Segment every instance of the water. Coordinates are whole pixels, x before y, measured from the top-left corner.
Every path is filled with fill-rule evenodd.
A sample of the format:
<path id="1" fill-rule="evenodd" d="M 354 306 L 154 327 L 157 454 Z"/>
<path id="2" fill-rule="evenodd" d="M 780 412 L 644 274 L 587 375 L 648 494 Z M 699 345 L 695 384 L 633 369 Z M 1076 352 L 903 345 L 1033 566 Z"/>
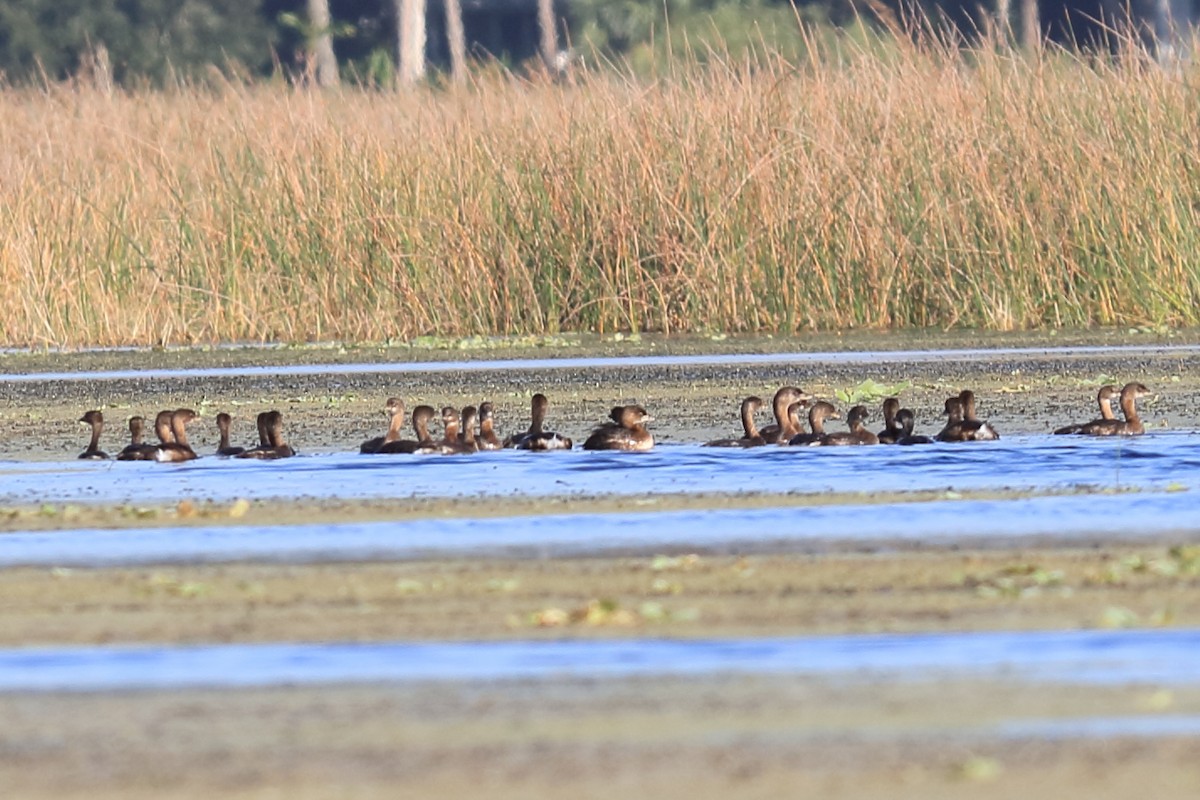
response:
<path id="1" fill-rule="evenodd" d="M 1200 684 L 1200 629 L 1162 631 L 971 633 L 692 640 L 540 641 L 442 643 L 318 644 L 247 644 L 176 647 L 141 646 L 0 649 L 0 691 L 97 691 L 420 681 L 489 681 L 729 674 L 775 674 L 851 680 L 933 681 L 970 678 L 1093 686 L 1149 685 L 1172 686 Z"/>
<path id="2" fill-rule="evenodd" d="M 91 567 L 252 561 L 274 563 L 500 557 L 533 558 L 674 552 L 774 552 L 845 547 L 896 547 L 906 544 L 971 547 L 1020 546 L 1043 536 L 1057 543 L 1073 541 L 1099 542 L 1194 538 L 1200 531 L 1200 494 L 1194 492 L 1105 496 L 1068 496 L 1002 500 L 739 509 L 563 514 L 444 519 L 434 518 L 364 523 L 140 528 L 121 530 L 85 529 L 0 535 L 0 567 L 25 566 Z M 1125 531 L 1115 527 L 1118 520 L 1127 520 Z"/>
<path id="3" fill-rule="evenodd" d="M 1058 358 L 1157 356 L 1191 356 L 1200 354 L 1200 345 L 1175 345 L 1153 346 L 1130 345 L 1121 346 L 1028 347 L 919 350 L 704 355 L 597 357 L 570 357 L 539 359 L 494 359 L 490 360 L 291 365 L 245 367 L 178 369 L 113 370 L 101 371 L 18 373 L 0 374 L 0 383 L 52 381 L 86 381 L 136 379 L 223 378 L 261 376 L 287 376 L 512 371 L 541 371 L 559 369 L 630 368 L 705 366 L 801 365 L 839 365 L 872 364 L 887 361 L 898 363 L 960 363 L 965 360 L 1046 357 Z"/>
<path id="4" fill-rule="evenodd" d="M 276 462 L 207 458 L 170 466 L 144 462 L 0 462 L 0 504 L 92 502 L 123 504 L 171 503 L 183 498 L 227 502 L 242 497 L 253 499 L 323 498 L 327 499 L 535 497 L 597 495 L 638 496 L 708 493 L 798 493 L 981 490 L 1063 491 L 1079 487 L 1156 491 L 1200 488 L 1200 438 L 1190 434 L 1162 433 L 1127 440 L 1039 435 L 1007 437 L 1000 442 L 903 447 L 727 449 L 665 444 L 648 453 L 572 452 L 543 455 L 511 451 L 460 456 L 366 456 L 343 453 L 299 457 Z"/>

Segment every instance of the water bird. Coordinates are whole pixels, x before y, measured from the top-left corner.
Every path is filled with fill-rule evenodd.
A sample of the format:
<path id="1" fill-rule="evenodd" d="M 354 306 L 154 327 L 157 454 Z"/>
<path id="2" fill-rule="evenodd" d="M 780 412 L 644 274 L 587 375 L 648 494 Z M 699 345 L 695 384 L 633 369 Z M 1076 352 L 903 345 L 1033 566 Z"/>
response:
<path id="1" fill-rule="evenodd" d="M 154 460 L 157 449 L 156 445 L 148 444 L 143 442 L 145 419 L 140 416 L 130 416 L 128 423 L 131 440 L 129 445 L 125 446 L 115 458 L 124 461 L 137 460 Z"/>
<path id="2" fill-rule="evenodd" d="M 185 426 L 200 417 L 193 409 L 179 409 L 170 413 L 170 427 L 171 441 L 165 441 L 156 448 L 154 460 L 160 462 L 181 462 L 196 459 L 197 455 L 189 444 Z"/>
<path id="3" fill-rule="evenodd" d="M 163 410 L 157 413 L 154 426 L 156 435 L 158 437 L 160 444 L 172 443 L 176 440 L 171 428 L 171 420 L 174 412 L 170 410 Z"/>
<path id="4" fill-rule="evenodd" d="M 811 432 L 806 433 L 802 432 L 792 437 L 788 443 L 794 446 L 807 446 L 820 445 L 827 434 L 824 428 L 824 421 L 831 419 L 841 419 L 837 409 L 830 403 L 826 401 L 819 401 L 812 404 L 808 411 L 808 419 Z"/>
<path id="5" fill-rule="evenodd" d="M 494 414 L 494 405 L 489 401 L 483 401 L 479 407 L 479 434 L 476 438 L 478 449 L 487 451 L 498 450 L 502 448 L 502 443 L 495 431 L 494 426 L 495 419 Z"/>
<path id="6" fill-rule="evenodd" d="M 471 453 L 477 451 L 473 440 L 469 445 L 460 438 L 460 416 L 458 410 L 448 406 L 443 408 L 441 413 L 444 432 L 443 438 L 438 444 L 438 452 L 447 455 Z M 473 414 L 475 409 L 470 409 Z"/>
<path id="7" fill-rule="evenodd" d="M 428 424 L 436 415 L 436 411 L 429 405 L 419 405 L 412 411 L 412 422 L 416 438 L 415 440 L 398 439 L 381 445 L 377 453 L 382 454 L 399 454 L 432 453 L 440 452 L 440 444 L 433 441 L 428 431 Z"/>
<path id="8" fill-rule="evenodd" d="M 1097 393 L 1097 402 L 1100 414 L 1100 418 L 1087 423 L 1073 424 L 1056 429 L 1053 433 L 1057 435 L 1078 434 L 1082 432 L 1084 428 L 1099 422 L 1105 425 L 1105 421 L 1111 421 L 1115 419 L 1111 404 L 1112 399 L 1118 395 L 1118 391 L 1114 385 L 1103 385 Z"/>
<path id="9" fill-rule="evenodd" d="M 851 408 L 847 414 L 847 422 L 849 430 L 832 433 L 825 436 L 819 443 L 823 446 L 851 446 L 874 445 L 879 443 L 878 437 L 864 426 L 869 416 L 869 410 L 864 405 L 856 405 Z"/>
<path id="10" fill-rule="evenodd" d="M 802 433 L 789 410 L 793 403 L 807 404 L 810 399 L 809 395 L 799 388 L 790 386 L 784 386 L 777 390 L 772 401 L 772 409 L 776 422 L 759 430 L 759 434 L 767 444 L 786 444 L 796 435 Z"/>
<path id="11" fill-rule="evenodd" d="M 908 446 L 926 444 L 933 444 L 934 440 L 927 436 L 913 433 L 915 425 L 915 415 L 913 411 L 906 408 L 897 410 L 895 419 L 901 433 L 894 444 Z"/>
<path id="12" fill-rule="evenodd" d="M 880 444 L 895 444 L 903 434 L 901 428 L 897 422 L 897 414 L 900 409 L 900 400 L 895 397 L 887 397 L 883 403 L 884 429 L 876 435 Z"/>
<path id="13" fill-rule="evenodd" d="M 536 393 L 531 400 L 531 423 L 529 429 L 525 432 L 511 436 L 504 443 L 503 447 L 534 451 L 571 450 L 573 444 L 572 440 L 555 432 L 545 431 L 544 427 L 546 415 L 548 410 L 548 400 L 544 394 Z"/>
<path id="14" fill-rule="evenodd" d="M 458 436 L 458 440 L 463 452 L 468 453 L 478 452 L 479 448 L 478 441 L 478 435 L 476 430 L 478 415 L 478 409 L 474 406 L 467 406 L 462 409 L 461 416 L 461 426 Z"/>
<path id="15" fill-rule="evenodd" d="M 99 449 L 99 442 L 103 426 L 103 416 L 100 410 L 89 410 L 77 421 L 91 426 L 91 437 L 87 447 L 78 457 L 79 459 L 98 460 L 105 460 L 109 458 L 108 454 Z"/>
<path id="16" fill-rule="evenodd" d="M 360 454 L 369 454 L 378 453 L 384 444 L 399 440 L 405 419 L 405 407 L 403 401 L 399 398 L 393 397 L 386 400 L 385 411 L 389 419 L 389 424 L 385 435 L 366 440 L 360 444 Z"/>
<path id="17" fill-rule="evenodd" d="M 239 458 L 249 458 L 263 460 L 273 460 L 291 457 L 295 455 L 295 450 L 284 440 L 282 414 L 276 410 L 259 413 L 257 421 L 260 427 L 260 440 L 265 437 L 266 445 L 261 444 L 257 447 L 246 450 L 235 457 Z"/>
<path id="18" fill-rule="evenodd" d="M 219 432 L 219 441 L 216 455 L 226 457 L 240 455 L 246 448 L 230 445 L 230 430 L 232 419 L 228 413 L 222 412 L 216 416 L 216 422 Z"/>
<path id="19" fill-rule="evenodd" d="M 1136 409 L 1137 399 L 1150 395 L 1150 390 L 1144 385 L 1138 382 L 1130 382 L 1123 387 L 1119 395 L 1120 405 L 1124 419 L 1099 419 L 1081 426 L 1077 433 L 1082 435 L 1101 436 L 1122 435 L 1127 436 L 1142 435 L 1145 429 Z"/>
<path id="20" fill-rule="evenodd" d="M 648 451 L 654 447 L 654 436 L 645 428 L 645 424 L 654 420 L 641 405 L 614 406 L 609 416 L 612 421 L 604 424 L 594 430 L 582 446 L 586 450 Z"/>
<path id="21" fill-rule="evenodd" d="M 737 447 L 746 448 L 766 445 L 765 441 L 758 431 L 754 419 L 754 415 L 763 405 L 762 399 L 756 396 L 750 396 L 743 400 L 740 407 L 740 416 L 743 428 L 743 436 L 739 438 L 728 438 L 715 440 L 708 442 L 703 446 L 714 447 Z"/>
<path id="22" fill-rule="evenodd" d="M 981 441 L 999 440 L 999 435 L 990 424 L 978 419 L 975 410 L 975 396 L 971 390 L 963 390 L 959 395 L 946 399 L 944 406 L 944 413 L 948 420 L 946 425 L 935 438 L 939 441 L 948 442 Z"/>

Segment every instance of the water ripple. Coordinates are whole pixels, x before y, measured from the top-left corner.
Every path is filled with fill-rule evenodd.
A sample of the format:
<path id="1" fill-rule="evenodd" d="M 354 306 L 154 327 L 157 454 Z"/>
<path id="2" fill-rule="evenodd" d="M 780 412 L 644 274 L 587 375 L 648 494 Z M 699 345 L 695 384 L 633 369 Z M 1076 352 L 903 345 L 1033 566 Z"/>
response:
<path id="1" fill-rule="evenodd" d="M 1024 682 L 1084 685 L 1195 685 L 1200 683 L 1200 662 L 1193 657 L 1200 645 L 1200 630 L 1010 632 L 696 640 L 521 641 L 516 642 L 252 644 L 171 647 L 139 646 L 0 649 L 0 691 L 99 691 L 371 682 L 512 680 L 718 674 L 723 673 L 778 674 L 846 679 L 931 681 L 958 678 L 984 678 Z"/>

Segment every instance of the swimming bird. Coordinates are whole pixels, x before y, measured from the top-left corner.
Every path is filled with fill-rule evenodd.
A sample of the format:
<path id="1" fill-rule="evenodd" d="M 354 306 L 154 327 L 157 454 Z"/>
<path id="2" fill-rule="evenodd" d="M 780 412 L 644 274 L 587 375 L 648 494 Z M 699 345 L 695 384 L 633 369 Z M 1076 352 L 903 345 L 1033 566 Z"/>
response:
<path id="1" fill-rule="evenodd" d="M 548 400 L 544 394 L 538 393 L 533 396 L 531 403 L 531 423 L 529 429 L 525 432 L 511 436 L 505 441 L 503 447 L 534 451 L 570 450 L 574 444 L 571 439 L 558 433 L 544 430 L 545 419 L 548 409 Z"/>
<path id="2" fill-rule="evenodd" d="M 648 451 L 654 447 L 654 438 L 644 425 L 654 419 L 639 405 L 615 406 L 610 413 L 611 422 L 606 423 L 595 429 L 585 442 L 582 448 L 590 450 Z"/>
<path id="3" fill-rule="evenodd" d="M 384 444 L 401 439 L 400 438 L 405 419 L 405 409 L 403 401 L 399 398 L 393 397 L 386 401 L 385 411 L 389 419 L 389 424 L 385 435 L 367 440 L 360 444 L 360 454 L 376 454 Z"/>
<path id="4" fill-rule="evenodd" d="M 498 450 L 502 448 L 502 443 L 494 429 L 494 405 L 489 401 L 483 401 L 479 407 L 479 434 L 476 438 L 478 449 L 487 451 Z"/>
<path id="5" fill-rule="evenodd" d="M 90 425 L 91 429 L 91 437 L 88 446 L 78 457 L 79 459 L 98 460 L 104 460 L 109 458 L 108 454 L 99 449 L 99 441 L 103 427 L 103 416 L 100 410 L 89 410 L 77 421 Z"/>
<path id="6" fill-rule="evenodd" d="M 412 411 L 412 423 L 416 436 L 416 440 L 407 440 L 399 439 L 382 444 L 377 452 L 381 454 L 399 454 L 432 453 L 440 452 L 440 445 L 434 442 L 428 432 L 428 424 L 436 415 L 435 409 L 427 405 L 419 405 Z"/>
<path id="7" fill-rule="evenodd" d="M 295 450 L 286 442 L 283 432 L 282 414 L 275 409 L 258 415 L 262 433 L 266 437 L 267 443 L 266 447 L 261 446 L 247 450 L 235 457 L 250 458 L 262 460 L 275 460 L 295 456 Z"/>
<path id="8" fill-rule="evenodd" d="M 808 413 L 808 419 L 811 432 L 797 434 L 788 441 L 791 446 L 813 446 L 822 444 L 824 438 L 828 435 L 824 428 L 824 421 L 831 419 L 841 419 L 836 409 L 831 403 L 824 401 L 818 401 L 810 406 Z"/>
<path id="9" fill-rule="evenodd" d="M 735 447 L 746 448 L 766 445 L 765 441 L 758 431 L 754 419 L 754 414 L 763 406 L 763 401 L 758 396 L 752 396 L 744 399 L 740 407 L 740 415 L 743 428 L 743 436 L 739 438 L 733 438 L 719 439 L 708 442 L 703 446 L 714 447 Z"/>
<path id="10" fill-rule="evenodd" d="M 1110 421 L 1115 419 L 1111 404 L 1112 399 L 1118 395 L 1118 391 L 1114 385 L 1103 385 L 1097 393 L 1097 402 L 1100 414 L 1099 420 L 1093 420 L 1088 423 L 1081 423 L 1065 426 L 1054 431 L 1055 435 L 1080 434 L 1084 428 L 1097 422 Z"/>
<path id="11" fill-rule="evenodd" d="M 883 402 L 884 429 L 876 435 L 880 444 L 895 444 L 902 434 L 901 429 L 897 422 L 896 416 L 900 409 L 900 403 L 897 397 L 888 397 Z"/>
<path id="12" fill-rule="evenodd" d="M 1141 398 L 1150 395 L 1150 391 L 1145 385 L 1138 382 L 1130 382 L 1123 387 L 1119 395 L 1121 408 L 1124 419 L 1099 419 L 1081 426 L 1078 433 L 1082 435 L 1099 436 L 1121 435 L 1126 436 L 1143 435 L 1145 428 L 1137 412 L 1136 401 Z"/>
<path id="13" fill-rule="evenodd" d="M 231 417 L 228 413 L 222 412 L 216 416 L 216 422 L 219 432 L 219 441 L 216 455 L 226 457 L 240 455 L 246 448 L 230 445 L 230 435 Z"/>
<path id="14" fill-rule="evenodd" d="M 963 390 L 959 395 L 946 399 L 944 406 L 944 412 L 948 419 L 947 424 L 935 438 L 940 442 L 987 441 L 1000 439 L 999 435 L 991 425 L 978 419 L 975 414 L 975 399 L 972 390 Z"/>
<path id="15" fill-rule="evenodd" d="M 170 413 L 170 429 L 172 441 L 163 443 L 158 446 L 155 453 L 154 460 L 160 462 L 180 462 L 196 459 L 197 455 L 189 444 L 185 426 L 200 417 L 193 409 L 179 409 Z"/>
<path id="16" fill-rule="evenodd" d="M 794 403 L 800 403 L 805 406 L 811 398 L 808 394 L 798 388 L 790 386 L 784 386 L 777 390 L 773 398 L 772 407 L 776 422 L 759 430 L 759 434 L 767 444 L 787 444 L 790 439 L 801 432 L 793 419 L 793 415 L 789 413 L 790 406 Z"/>
<path id="17" fill-rule="evenodd" d="M 909 409 L 903 408 L 897 411 L 895 419 L 900 429 L 900 435 L 894 444 L 908 446 L 934 443 L 933 439 L 927 436 L 913 433 L 915 425 L 915 413 Z"/>
<path id="18" fill-rule="evenodd" d="M 849 430 L 827 434 L 820 442 L 820 446 L 828 446 L 875 445 L 879 443 L 877 436 L 865 427 L 865 422 L 869 416 L 868 409 L 862 405 L 856 405 L 850 409 L 847 415 L 847 422 Z"/>
<path id="19" fill-rule="evenodd" d="M 127 461 L 132 460 L 154 460 L 158 447 L 143 441 L 145 419 L 140 416 L 131 416 L 128 422 L 131 439 L 130 444 L 123 448 L 117 456 L 117 460 Z"/>

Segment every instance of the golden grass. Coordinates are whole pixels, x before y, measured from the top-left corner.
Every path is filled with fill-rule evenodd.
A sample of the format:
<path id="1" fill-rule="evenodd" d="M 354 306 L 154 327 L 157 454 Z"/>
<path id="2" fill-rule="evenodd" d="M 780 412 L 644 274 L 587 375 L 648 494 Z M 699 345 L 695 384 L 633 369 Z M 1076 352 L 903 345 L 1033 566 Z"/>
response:
<path id="1" fill-rule="evenodd" d="M 0 340 L 12 345 L 99 345 L 243 341 L 382 340 L 423 335 L 627 330 L 796 332 L 801 330 L 927 326 L 1005 329 L 1122 324 L 1200 324 L 1197 210 L 1200 206 L 1200 73 L 1047 53 L 1037 57 L 896 45 L 791 63 L 766 55 L 749 62 L 683 66 L 656 83 L 623 78 L 611 70 L 581 74 L 574 86 L 480 77 L 466 90 L 389 93 L 349 89 L 326 94 L 274 85 L 110 94 L 78 86 L 0 90 Z"/>

